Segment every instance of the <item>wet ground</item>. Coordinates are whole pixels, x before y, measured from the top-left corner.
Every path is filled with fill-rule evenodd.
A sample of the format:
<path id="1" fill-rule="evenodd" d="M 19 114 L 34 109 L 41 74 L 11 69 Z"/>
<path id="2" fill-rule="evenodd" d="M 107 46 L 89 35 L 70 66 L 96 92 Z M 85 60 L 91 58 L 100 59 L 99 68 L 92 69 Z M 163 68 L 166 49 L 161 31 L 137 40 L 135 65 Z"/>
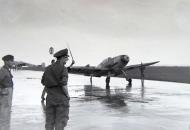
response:
<path id="1" fill-rule="evenodd" d="M 69 84 L 69 90 L 71 98 L 71 104 L 69 117 L 70 117 L 66 130 L 114 130 L 118 129 L 123 130 L 161 130 L 190 130 L 190 84 L 175 83 L 152 81 L 145 81 L 144 89 L 141 85 L 139 80 L 133 80 L 133 84 L 132 88 L 126 88 L 124 79 L 115 78 L 111 79 L 111 89 L 108 91 L 105 90 L 105 85 L 104 78 L 93 78 L 93 88 L 89 84 L 89 78 L 81 76 L 70 75 Z M 44 120 L 45 120 L 40 98 L 43 87 L 40 83 L 40 79 L 42 74 L 41 72 L 21 71 L 13 72 L 15 85 L 13 95 L 13 101 L 10 124 L 10 130 L 44 130 Z"/>

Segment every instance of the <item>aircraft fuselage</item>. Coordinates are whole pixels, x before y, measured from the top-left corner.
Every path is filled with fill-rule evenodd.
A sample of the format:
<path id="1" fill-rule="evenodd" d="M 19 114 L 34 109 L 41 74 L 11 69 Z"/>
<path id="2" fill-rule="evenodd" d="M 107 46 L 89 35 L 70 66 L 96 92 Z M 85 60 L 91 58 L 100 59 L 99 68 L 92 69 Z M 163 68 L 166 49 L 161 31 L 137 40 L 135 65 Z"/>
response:
<path id="1" fill-rule="evenodd" d="M 102 61 L 97 67 L 100 68 L 116 69 L 120 69 L 125 67 L 129 61 L 129 56 L 125 55 L 118 55 L 120 56 L 112 57 L 114 58 L 109 57 Z"/>

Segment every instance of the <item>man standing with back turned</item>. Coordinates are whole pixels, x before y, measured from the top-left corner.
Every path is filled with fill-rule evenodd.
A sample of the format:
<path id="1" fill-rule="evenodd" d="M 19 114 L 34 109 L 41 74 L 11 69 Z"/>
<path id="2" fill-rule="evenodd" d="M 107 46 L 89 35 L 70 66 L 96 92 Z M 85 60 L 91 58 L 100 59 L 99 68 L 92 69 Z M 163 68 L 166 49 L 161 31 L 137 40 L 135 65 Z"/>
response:
<path id="1" fill-rule="evenodd" d="M 63 49 L 54 54 L 54 58 L 55 56 L 57 60 L 54 64 L 48 66 L 45 71 L 42 77 L 42 79 L 41 81 L 43 85 L 45 85 L 47 91 L 46 104 L 46 125 L 45 123 L 46 130 L 64 130 L 64 128 L 67 124 L 68 118 L 69 120 L 68 114 L 69 116 L 69 101 L 70 99 L 67 86 L 68 78 L 68 71 L 65 65 L 67 63 L 68 59 L 68 49 Z"/>

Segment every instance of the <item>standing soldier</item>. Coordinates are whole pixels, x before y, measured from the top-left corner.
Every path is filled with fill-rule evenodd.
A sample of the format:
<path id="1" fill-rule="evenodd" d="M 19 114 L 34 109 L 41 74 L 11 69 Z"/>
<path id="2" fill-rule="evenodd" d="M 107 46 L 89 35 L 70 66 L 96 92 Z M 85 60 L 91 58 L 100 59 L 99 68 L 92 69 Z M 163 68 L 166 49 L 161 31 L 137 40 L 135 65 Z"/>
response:
<path id="1" fill-rule="evenodd" d="M 3 57 L 2 60 L 4 61 L 4 65 L 0 70 L 0 93 L 3 95 L 8 95 L 9 92 L 12 93 L 13 85 L 12 77 L 13 79 L 13 77 L 10 71 L 11 67 L 12 68 L 14 64 L 14 56 L 10 55 L 7 55 Z"/>
<path id="2" fill-rule="evenodd" d="M 46 90 L 45 86 L 44 88 L 41 95 L 41 102 L 43 103 L 45 99 Z M 52 61 L 51 59 L 51 64 L 55 63 L 55 62 L 54 58 Z"/>
<path id="3" fill-rule="evenodd" d="M 3 62 L 4 60 L 4 65 L 1 69 L 0 67 L 0 130 L 9 130 L 10 121 L 10 117 L 12 101 L 13 82 L 12 79 L 13 77 L 10 71 L 14 63 L 14 57 L 11 55 L 7 55 L 2 58 Z"/>
<path id="4" fill-rule="evenodd" d="M 65 65 L 67 63 L 68 59 L 68 49 L 63 49 L 54 54 L 54 58 L 55 56 L 57 60 L 54 64 L 49 65 L 46 69 L 42 77 L 42 84 L 45 85 L 47 93 L 46 102 L 46 125 L 45 123 L 46 130 L 64 130 L 64 128 L 67 124 L 68 118 L 69 120 L 68 114 L 69 116 L 69 101 L 70 99 L 67 86 L 68 78 L 68 71 Z"/>

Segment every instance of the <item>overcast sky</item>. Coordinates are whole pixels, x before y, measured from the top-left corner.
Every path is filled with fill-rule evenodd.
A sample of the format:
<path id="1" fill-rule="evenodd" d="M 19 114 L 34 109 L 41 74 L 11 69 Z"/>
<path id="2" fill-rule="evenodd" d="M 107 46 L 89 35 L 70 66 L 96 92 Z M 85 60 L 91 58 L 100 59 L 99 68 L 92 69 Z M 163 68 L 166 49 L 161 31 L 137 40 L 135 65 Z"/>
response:
<path id="1" fill-rule="evenodd" d="M 20 60 L 36 64 L 40 64 L 43 62 L 49 63 L 53 57 L 49 54 L 48 50 L 50 46 L 53 46 L 56 51 L 65 48 L 67 43 L 69 43 L 77 65 L 84 65 L 88 64 L 95 65 L 99 64 L 104 58 L 111 56 L 111 57 L 122 54 L 127 54 L 130 58 L 130 64 L 133 64 L 143 62 L 160 61 L 159 65 L 190 65 L 189 55 L 190 41 L 188 34 L 190 34 L 190 0 L 0 0 L 0 55 L 1 57 L 7 54 L 13 54 L 16 60 Z"/>

